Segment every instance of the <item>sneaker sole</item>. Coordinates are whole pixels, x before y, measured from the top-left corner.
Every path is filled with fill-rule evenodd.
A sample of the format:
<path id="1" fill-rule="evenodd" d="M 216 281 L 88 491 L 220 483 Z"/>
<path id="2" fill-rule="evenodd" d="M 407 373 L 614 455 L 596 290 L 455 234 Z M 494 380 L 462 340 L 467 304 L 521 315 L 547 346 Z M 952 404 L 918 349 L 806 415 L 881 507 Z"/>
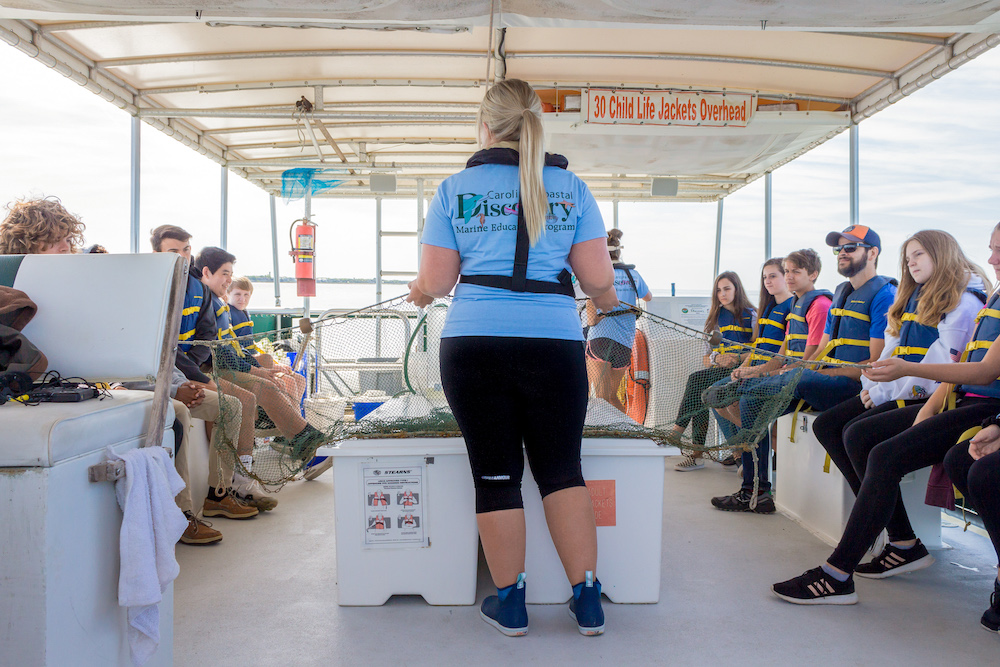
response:
<path id="1" fill-rule="evenodd" d="M 981 621 L 981 627 L 992 634 L 1000 634 L 1000 627 L 996 628 L 997 629 L 992 628 Z"/>
<path id="2" fill-rule="evenodd" d="M 217 537 L 197 539 L 184 539 L 183 537 L 178 541 L 184 544 L 193 545 L 197 546 L 210 544 L 222 541 L 223 537 L 219 536 Z"/>
<path id="3" fill-rule="evenodd" d="M 854 575 L 869 579 L 883 579 L 902 574 L 918 571 L 929 567 L 935 563 L 936 559 L 929 554 L 917 560 L 886 571 L 881 573 L 866 573 L 855 571 Z"/>
<path id="4" fill-rule="evenodd" d="M 252 508 L 256 511 L 252 513 L 238 514 L 234 514 L 224 510 L 203 510 L 202 514 L 206 517 L 221 517 L 238 520 L 251 518 L 259 514 L 259 510 Z"/>
<path id="5" fill-rule="evenodd" d="M 679 467 L 675 466 L 674 469 L 676 471 L 685 472 L 697 470 L 705 468 L 704 464 L 700 464 L 702 465 Z"/>
<path id="6" fill-rule="evenodd" d="M 303 476 L 305 480 L 310 481 L 315 480 L 325 472 L 331 468 L 333 464 L 332 457 L 327 457 L 325 460 L 307 469 Z"/>
<path id="7" fill-rule="evenodd" d="M 503 634 L 509 637 L 514 637 L 525 636 L 528 632 L 528 628 L 527 626 L 520 628 L 509 628 L 502 625 L 494 619 L 488 616 L 480 610 L 480 615 L 483 620 Z"/>
<path id="8" fill-rule="evenodd" d="M 790 597 L 776 592 L 772 586 L 772 591 L 776 596 L 785 601 L 793 604 L 804 605 L 852 605 L 858 603 L 858 597 L 856 593 L 809 599 L 802 599 Z"/>
<path id="9" fill-rule="evenodd" d="M 582 626 L 577 623 L 578 630 L 583 636 L 595 636 L 603 634 L 606 626 L 604 624 L 594 627 L 588 627 Z M 568 614 L 576 623 L 577 621 L 577 617 L 573 611 L 567 607 Z"/>

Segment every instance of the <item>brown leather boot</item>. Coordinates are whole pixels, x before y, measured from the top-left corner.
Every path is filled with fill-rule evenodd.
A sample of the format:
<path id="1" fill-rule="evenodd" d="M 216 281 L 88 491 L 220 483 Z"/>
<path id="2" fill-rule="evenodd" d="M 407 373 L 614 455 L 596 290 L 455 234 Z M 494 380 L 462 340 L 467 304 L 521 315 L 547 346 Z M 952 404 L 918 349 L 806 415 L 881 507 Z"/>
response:
<path id="1" fill-rule="evenodd" d="M 192 545 L 205 545 L 221 541 L 223 537 L 220 531 L 212 529 L 208 523 L 200 520 L 190 514 L 185 513 L 189 521 L 189 525 L 180 538 L 180 542 Z"/>
<path id="2" fill-rule="evenodd" d="M 204 503 L 202 514 L 207 517 L 211 517 L 220 516 L 231 519 L 246 519 L 256 516 L 259 512 L 257 508 L 249 506 L 240 501 L 228 493 L 220 500 L 214 500 L 207 497 Z"/>

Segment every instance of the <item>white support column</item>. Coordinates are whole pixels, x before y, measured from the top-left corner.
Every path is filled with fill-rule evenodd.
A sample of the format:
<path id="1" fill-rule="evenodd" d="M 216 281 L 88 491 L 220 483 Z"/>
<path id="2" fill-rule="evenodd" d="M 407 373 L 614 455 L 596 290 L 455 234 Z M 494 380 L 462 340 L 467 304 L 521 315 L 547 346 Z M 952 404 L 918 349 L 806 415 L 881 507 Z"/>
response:
<path id="1" fill-rule="evenodd" d="M 139 253 L 140 213 L 141 140 L 141 120 L 134 115 L 131 119 L 131 146 L 130 181 L 130 252 Z"/>
<path id="2" fill-rule="evenodd" d="M 270 213 L 271 233 L 272 249 L 273 271 L 275 306 L 276 308 L 281 306 L 280 280 L 279 271 L 279 260 L 277 240 L 276 199 L 273 194 L 269 196 L 270 206 Z"/>
<path id="3" fill-rule="evenodd" d="M 417 265 L 419 270 L 422 251 L 422 235 L 424 227 L 424 179 L 418 177 L 417 182 Z"/>
<path id="4" fill-rule="evenodd" d="M 851 123 L 849 131 L 849 171 L 850 221 L 851 225 L 859 224 L 860 217 L 859 206 L 859 134 L 858 125 Z"/>
<path id="5" fill-rule="evenodd" d="M 221 192 L 220 229 L 220 247 L 227 250 L 228 238 L 228 169 L 224 164 L 221 168 L 221 179 L 220 188 Z"/>
<path id="6" fill-rule="evenodd" d="M 613 202 L 613 229 L 619 229 L 619 202 L 616 198 Z"/>
<path id="7" fill-rule="evenodd" d="M 764 214 L 764 257 L 765 261 L 772 256 L 772 172 L 765 173 Z"/>
<path id="8" fill-rule="evenodd" d="M 713 280 L 719 273 L 720 269 L 721 239 L 723 219 L 723 209 L 724 199 L 720 198 L 718 201 L 717 212 L 717 220 L 715 246 L 713 276 Z"/>
<path id="9" fill-rule="evenodd" d="M 375 303 L 380 303 L 382 300 L 382 203 L 382 197 L 376 197 L 376 254 L 375 258 L 376 268 L 375 272 L 376 288 L 376 295 Z"/>

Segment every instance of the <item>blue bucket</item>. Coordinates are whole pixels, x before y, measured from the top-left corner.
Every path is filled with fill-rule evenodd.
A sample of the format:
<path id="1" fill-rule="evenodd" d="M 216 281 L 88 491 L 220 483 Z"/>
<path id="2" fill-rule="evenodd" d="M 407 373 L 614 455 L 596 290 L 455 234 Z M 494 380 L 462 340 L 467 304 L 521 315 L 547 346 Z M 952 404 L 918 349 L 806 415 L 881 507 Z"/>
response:
<path id="1" fill-rule="evenodd" d="M 357 421 L 364 417 L 384 403 L 384 401 L 378 402 L 355 402 L 353 405 L 354 416 Z"/>

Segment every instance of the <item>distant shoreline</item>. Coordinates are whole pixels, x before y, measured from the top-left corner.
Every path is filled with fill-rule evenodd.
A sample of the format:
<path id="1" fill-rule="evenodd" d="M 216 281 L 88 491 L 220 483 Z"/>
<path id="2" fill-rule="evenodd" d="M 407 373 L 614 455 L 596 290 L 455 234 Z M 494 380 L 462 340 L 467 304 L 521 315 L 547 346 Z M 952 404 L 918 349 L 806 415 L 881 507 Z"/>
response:
<path id="1" fill-rule="evenodd" d="M 323 284 L 376 284 L 375 278 L 318 278 L 315 282 Z M 252 283 L 273 283 L 274 279 L 272 275 L 268 274 L 266 275 L 250 275 L 246 276 Z M 383 279 L 381 284 L 396 284 L 405 285 L 410 281 L 395 279 Z M 295 283 L 295 278 L 288 276 L 283 276 L 279 278 L 279 283 Z"/>

